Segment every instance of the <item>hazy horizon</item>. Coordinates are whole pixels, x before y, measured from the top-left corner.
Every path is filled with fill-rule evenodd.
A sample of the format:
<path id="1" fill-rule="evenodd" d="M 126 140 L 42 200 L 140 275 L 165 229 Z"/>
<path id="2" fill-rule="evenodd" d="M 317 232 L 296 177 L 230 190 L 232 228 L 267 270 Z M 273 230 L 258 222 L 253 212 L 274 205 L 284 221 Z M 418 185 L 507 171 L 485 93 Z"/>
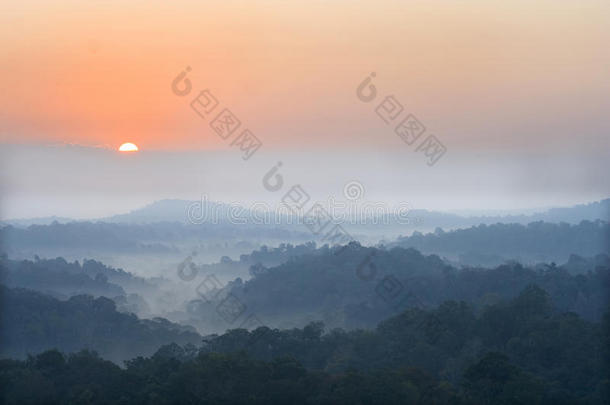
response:
<path id="1" fill-rule="evenodd" d="M 270 192 L 263 188 L 262 178 L 278 162 L 282 162 L 280 173 L 286 182 L 285 189 L 300 184 L 314 200 L 344 199 L 343 189 L 348 182 L 356 181 L 363 186 L 363 200 L 393 205 L 405 203 L 412 209 L 452 212 L 463 210 L 530 210 L 587 203 L 607 198 L 610 180 L 600 175 L 608 169 L 606 160 L 587 160 L 582 156 L 569 155 L 561 157 L 532 153 L 513 156 L 507 153 L 485 154 L 448 154 L 435 166 L 429 167 L 412 151 L 311 150 L 307 151 L 280 150 L 260 151 L 250 160 L 244 162 L 236 151 L 141 151 L 134 155 L 124 156 L 113 150 L 69 145 L 41 146 L 5 145 L 1 154 L 3 170 L 0 216 L 4 219 L 62 216 L 77 219 L 104 217 L 124 213 L 162 199 L 200 200 L 203 196 L 212 201 L 249 205 L 259 202 L 277 207 L 284 192 Z M 543 171 L 545 176 L 535 176 Z"/>
<path id="2" fill-rule="evenodd" d="M 610 2 L 598 0 L 567 2 L 543 0 L 534 3 L 521 0 L 508 3 L 471 0 L 458 3 L 384 0 L 379 2 L 230 1 L 201 4 L 186 0 L 173 7 L 161 1 L 126 4 L 115 1 L 25 1 L 0 7 L 0 46 L 3 62 L 0 80 L 1 218 L 20 218 L 56 215 L 89 219 L 122 213 L 162 198 L 200 199 L 203 194 L 211 200 L 277 203 L 285 191 L 270 192 L 261 187 L 261 178 L 280 160 L 286 188 L 299 183 L 314 199 L 339 198 L 346 182 L 361 182 L 367 199 L 431 210 L 506 210 L 569 205 L 602 199 L 610 195 L 610 132 L 610 52 Z M 220 134 L 211 128 L 215 116 L 227 108 L 241 124 L 234 133 Z M 238 139 L 246 128 L 262 145 L 246 160 Z M 425 130 L 400 135 L 397 128 L 413 119 Z M 429 139 L 437 139 L 445 153 L 427 158 Z M 130 154 L 116 152 L 120 144 L 133 141 L 141 151 Z"/>

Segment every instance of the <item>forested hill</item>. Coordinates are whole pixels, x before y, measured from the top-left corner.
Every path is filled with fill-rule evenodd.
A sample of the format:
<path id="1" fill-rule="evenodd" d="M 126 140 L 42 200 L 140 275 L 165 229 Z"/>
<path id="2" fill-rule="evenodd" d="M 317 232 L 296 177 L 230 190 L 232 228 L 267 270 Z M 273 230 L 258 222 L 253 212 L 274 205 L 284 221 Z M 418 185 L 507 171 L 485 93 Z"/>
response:
<path id="1" fill-rule="evenodd" d="M 426 254 L 435 254 L 449 260 L 456 265 L 492 267 L 496 267 L 509 261 L 517 261 L 528 265 L 540 263 L 563 263 L 569 260 L 571 256 L 593 257 L 599 254 L 610 254 L 610 225 L 606 222 L 598 221 L 594 222 L 582 221 L 577 225 L 537 222 L 526 225 L 510 224 L 481 225 L 469 228 L 445 232 L 439 228 L 436 232 L 427 234 L 415 233 L 409 237 L 402 237 L 384 245 L 389 248 L 395 247 L 414 248 Z M 234 278 L 248 276 L 248 270 L 251 266 L 262 265 L 268 267 L 280 265 L 299 256 L 320 254 L 325 250 L 317 249 L 315 242 L 293 245 L 289 243 L 283 243 L 276 247 L 264 246 L 247 254 L 241 254 L 237 261 L 225 256 L 218 263 L 199 265 L 199 270 L 205 274 L 213 273 L 220 277 L 227 276 Z"/>
<path id="2" fill-rule="evenodd" d="M 94 298 L 86 295 L 74 296 L 64 302 L 33 291 L 22 289 L 10 289 L 0 285 L 0 304 L 3 309 L 0 313 L 0 357 L 22 358 L 27 355 L 54 348 L 68 352 L 89 349 L 95 350 L 105 358 L 118 362 L 141 355 L 146 356 L 155 352 L 159 346 L 175 342 L 183 345 L 188 343 L 199 344 L 201 337 L 193 328 L 178 325 L 161 318 L 150 320 L 140 320 L 135 315 L 118 312 L 113 301 L 104 297 Z"/>
<path id="3" fill-rule="evenodd" d="M 176 253 L 180 250 L 175 246 L 187 240 L 212 241 L 227 241 L 235 239 L 246 240 L 255 240 L 259 239 L 288 241 L 293 240 L 307 240 L 311 236 L 303 226 L 296 232 L 272 226 L 209 224 L 187 224 L 176 222 L 161 222 L 145 224 L 108 223 L 83 221 L 79 222 L 62 223 L 54 222 L 47 225 L 31 225 L 26 228 L 21 228 L 10 225 L 0 226 L 0 238 L 3 242 L 1 248 L 11 257 L 16 252 L 32 252 L 55 251 L 59 249 L 85 251 L 109 251 L 115 254 L 120 253 Z"/>
<path id="4" fill-rule="evenodd" d="M 602 324 L 585 321 L 574 314 L 557 312 L 545 291 L 536 286 L 527 286 L 515 299 L 487 306 L 480 312 L 463 302 L 448 301 L 435 310 L 410 309 L 382 322 L 376 329 L 350 331 L 325 329 L 322 323 L 313 323 L 301 329 L 281 330 L 260 327 L 250 332 L 237 328 L 219 336 L 207 336 L 203 347 L 166 345 L 149 358 L 134 358 L 122 369 L 90 352 L 82 352 L 66 355 L 53 351 L 42 353 L 25 361 L 0 360 L 0 403 L 80 403 L 103 404 L 147 403 L 352 404 L 571 404 L 575 403 L 606 404 L 610 387 L 608 379 L 610 315 L 606 315 Z"/>
<path id="5" fill-rule="evenodd" d="M 583 220 L 589 220 L 593 221 L 598 219 L 607 220 L 610 215 L 610 198 L 585 204 L 537 210 L 536 213 L 516 215 L 482 215 L 472 216 L 459 215 L 421 209 L 413 211 L 413 217 L 420 217 L 425 222 L 435 226 L 461 227 L 482 223 L 506 222 L 523 224 L 535 221 L 562 222 L 577 223 Z M 185 214 L 190 207 L 194 206 L 200 209 L 204 207 L 202 218 L 209 222 L 214 218 L 220 223 L 233 223 L 230 213 L 232 205 L 209 201 L 160 200 L 129 213 L 101 219 L 105 222 L 134 223 L 151 223 L 164 221 L 169 222 L 185 222 L 187 218 Z M 240 216 L 251 219 L 258 217 L 244 207 L 240 212 Z"/>
<path id="6" fill-rule="evenodd" d="M 514 262 L 488 269 L 474 267 L 461 269 L 448 264 L 435 255 L 426 256 L 413 249 L 395 248 L 389 250 L 362 246 L 355 242 L 347 246 L 330 248 L 324 245 L 314 253 L 296 257 L 281 265 L 269 268 L 262 266 L 253 267 L 253 278 L 244 282 L 240 278 L 220 291 L 204 290 L 210 274 L 203 274 L 192 283 L 200 283 L 201 298 L 189 304 L 190 323 L 200 325 L 203 319 L 209 325 L 214 319 L 218 328 L 234 327 L 217 314 L 229 293 L 247 309 L 272 326 L 283 327 L 299 326 L 313 320 L 322 320 L 330 326 L 353 327 L 372 327 L 380 321 L 408 307 L 434 307 L 447 300 L 462 300 L 478 307 L 504 299 L 512 299 L 529 284 L 537 284 L 548 291 L 554 304 L 563 311 L 574 311 L 587 319 L 598 320 L 606 309 L 610 284 L 610 259 L 604 255 L 589 259 L 574 257 L 564 265 L 547 264 L 529 267 Z"/>
<path id="7" fill-rule="evenodd" d="M 4 256 L 0 260 L 0 283 L 10 287 L 18 287 L 30 289 L 46 293 L 61 298 L 67 298 L 74 295 L 85 294 L 96 296 L 105 296 L 109 298 L 127 295 L 128 292 L 146 293 L 155 291 L 155 286 L 145 279 L 134 275 L 121 269 L 116 269 L 94 260 L 84 260 L 82 264 L 78 261 L 70 262 L 60 257 L 53 259 L 41 259 L 37 257 L 33 260 L 12 260 Z"/>
<path id="8" fill-rule="evenodd" d="M 564 223 L 532 222 L 527 225 L 513 224 L 482 225 L 445 232 L 439 228 L 436 232 L 427 234 L 415 233 L 409 237 L 401 237 L 387 246 L 412 247 L 424 253 L 432 253 L 458 260 L 463 264 L 480 265 L 497 265 L 509 259 L 516 260 L 525 263 L 550 262 L 566 262 L 571 254 L 590 257 L 603 253 L 608 255 L 610 247 L 610 226 L 608 222 L 598 221 L 581 221 L 577 226 Z"/>
<path id="9" fill-rule="evenodd" d="M 571 313 L 564 313 L 554 306 L 547 292 L 535 285 L 528 285 L 511 300 L 502 300 L 478 310 L 464 302 L 446 301 L 436 308 L 429 310 L 410 308 L 382 322 L 373 330 L 356 330 L 348 332 L 338 329 L 325 331 L 322 323 L 312 323 L 304 328 L 281 331 L 261 328 L 249 333 L 242 330 L 234 330 L 219 336 L 206 339 L 205 352 L 228 353 L 244 350 L 257 359 L 266 360 L 289 357 L 297 360 L 308 368 L 336 373 L 352 369 L 370 371 L 382 369 L 397 369 L 404 365 L 414 367 L 450 383 L 457 388 L 474 370 L 467 371 L 486 353 L 499 351 L 496 361 L 504 356 L 512 363 L 535 377 L 528 383 L 539 391 L 538 395 L 545 391 L 548 397 L 565 395 L 585 397 L 594 393 L 604 386 L 603 379 L 607 369 L 610 316 L 607 312 L 603 324 L 588 322 Z M 479 381 L 481 389 L 485 389 L 483 381 Z"/>

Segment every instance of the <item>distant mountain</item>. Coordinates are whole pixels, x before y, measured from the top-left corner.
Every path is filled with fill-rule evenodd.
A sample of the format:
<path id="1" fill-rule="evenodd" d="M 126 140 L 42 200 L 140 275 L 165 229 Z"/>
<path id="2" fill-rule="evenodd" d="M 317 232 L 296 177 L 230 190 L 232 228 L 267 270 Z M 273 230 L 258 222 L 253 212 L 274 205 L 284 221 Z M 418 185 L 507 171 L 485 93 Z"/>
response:
<path id="1" fill-rule="evenodd" d="M 518 215 L 490 216 L 470 216 L 465 218 L 471 218 L 484 223 L 494 223 L 498 222 L 509 223 L 519 223 L 524 224 L 532 222 L 541 221 L 558 223 L 563 222 L 574 224 L 579 223 L 584 220 L 593 221 L 597 220 L 610 221 L 610 198 L 599 201 L 586 204 L 581 204 L 569 207 L 563 207 L 551 208 L 535 213 Z"/>
<path id="2" fill-rule="evenodd" d="M 568 207 L 552 208 L 535 213 L 516 215 L 461 215 L 434 211 L 420 210 L 413 210 L 409 213 L 409 217 L 416 219 L 419 226 L 431 230 L 439 227 L 446 230 L 476 226 L 481 224 L 512 223 L 526 225 L 532 222 L 542 221 L 546 222 L 559 223 L 563 222 L 571 224 L 577 224 L 584 220 L 591 221 L 601 220 L 604 221 L 610 221 L 610 198 L 595 202 Z"/>
<path id="3" fill-rule="evenodd" d="M 59 223 L 54 221 L 51 225 L 31 225 L 26 228 L 18 228 L 11 225 L 0 228 L 0 238 L 3 251 L 10 254 L 14 251 L 33 251 L 38 254 L 47 249 L 93 249 L 99 251 L 110 250 L 116 253 L 128 252 L 133 253 L 145 253 L 149 252 L 164 253 L 175 252 L 175 248 L 159 242 L 166 239 L 159 236 L 155 241 L 155 236 L 164 231 L 161 226 L 156 227 L 156 233 L 149 227 L 133 226 L 126 224 L 118 224 L 82 222 Z"/>
<path id="4" fill-rule="evenodd" d="M 516 223 L 498 223 L 489 225 L 485 224 L 446 232 L 439 228 L 433 233 L 426 234 L 416 233 L 408 237 L 399 237 L 396 241 L 386 244 L 390 247 L 398 246 L 406 248 L 414 248 L 424 253 L 440 255 L 467 265 L 496 266 L 508 260 L 516 260 L 522 263 L 551 262 L 564 262 L 573 254 L 587 257 L 610 253 L 610 223 L 599 220 L 594 221 L 583 221 L 576 225 L 565 223 L 555 223 L 538 221 L 524 225 Z"/>
<path id="5" fill-rule="evenodd" d="M 264 225 L 262 220 L 257 223 L 257 218 L 264 218 L 261 213 L 250 210 L 240 205 L 205 200 L 194 201 L 175 199 L 166 199 L 157 201 L 125 214 L 121 214 L 99 219 L 99 221 L 110 223 L 124 223 L 141 224 L 161 222 L 177 222 L 187 224 L 237 225 Z M 286 224 L 285 218 L 279 224 Z M 278 225 L 273 222 L 267 225 Z M 269 217 L 269 212 L 265 213 Z"/>
<path id="6" fill-rule="evenodd" d="M 461 215 L 434 211 L 415 209 L 410 212 L 409 216 L 428 226 L 438 226 L 448 228 L 459 227 L 500 222 L 509 223 L 527 223 L 537 221 L 577 223 L 583 220 L 610 220 L 610 198 L 600 201 L 568 207 L 552 208 L 529 214 L 513 215 Z M 128 213 L 100 219 L 105 222 L 147 223 L 167 221 L 172 222 L 213 223 L 235 223 L 234 218 L 238 216 L 249 220 L 247 224 L 253 224 L 253 218 L 257 218 L 257 214 L 246 208 L 213 201 L 193 201 L 174 199 L 168 199 L 155 202 L 141 208 Z M 259 212 L 258 217 L 262 217 Z"/>
<path id="7" fill-rule="evenodd" d="M 143 223 L 166 222 L 174 222 L 189 223 L 189 207 L 194 220 L 200 219 L 203 220 L 203 216 L 207 214 L 212 215 L 217 213 L 222 220 L 226 219 L 230 205 L 207 201 L 201 202 L 176 199 L 166 199 L 151 203 L 143 207 L 129 212 L 125 214 L 120 214 L 109 217 L 99 219 L 100 221 L 112 223 Z"/>
<path id="8" fill-rule="evenodd" d="M 610 199 L 605 199 L 600 201 L 587 204 L 576 205 L 572 207 L 558 208 L 554 208 L 550 209 L 545 213 L 540 214 L 539 220 L 551 222 L 560 222 L 577 223 L 583 220 L 593 221 L 598 219 L 606 221 L 610 221 Z"/>
<path id="9" fill-rule="evenodd" d="M 33 225 L 49 225 L 55 222 L 60 223 L 66 223 L 76 221 L 73 219 L 65 217 L 50 216 L 48 217 L 27 218 L 23 219 L 0 220 L 0 226 L 10 225 L 16 227 L 20 227 L 24 228 Z"/>
<path id="10" fill-rule="evenodd" d="M 26 228 L 20 228 L 9 226 L 0 227 L 0 253 L 5 253 L 10 257 L 24 257 L 29 258 L 38 255 L 42 257 L 92 257 L 101 252 L 107 255 L 176 255 L 184 257 L 185 253 L 180 251 L 187 245 L 189 254 L 194 244 L 205 244 L 208 250 L 219 253 L 227 249 L 241 253 L 252 250 L 259 242 L 270 243 L 279 243 L 287 241 L 305 241 L 312 238 L 305 228 L 298 230 L 291 230 L 274 226 L 268 226 L 213 224 L 188 224 L 176 222 L 137 223 L 75 222 L 61 224 L 56 222 L 49 225 L 32 225 Z"/>
<path id="11" fill-rule="evenodd" d="M 300 230 L 306 230 L 296 217 L 288 221 L 285 212 L 279 213 L 271 211 L 255 211 L 241 206 L 206 200 L 194 201 L 175 199 L 166 199 L 157 201 L 127 213 L 84 221 L 75 221 L 68 218 L 53 217 L 7 220 L 0 221 L 0 225 L 11 225 L 17 227 L 26 227 L 30 225 L 50 225 L 54 223 L 83 222 L 96 222 L 134 224 L 145 224 L 163 222 L 176 222 L 186 224 L 201 224 L 224 225 L 280 226 Z M 537 210 L 533 209 L 520 211 L 530 213 L 515 215 L 489 215 L 490 210 L 484 211 L 470 210 L 468 215 L 421 209 L 412 209 L 408 215 L 409 221 L 398 221 L 390 215 L 371 216 L 364 227 L 346 220 L 346 225 L 358 231 L 383 227 L 399 227 L 405 229 L 433 229 L 437 227 L 452 229 L 482 224 L 507 223 L 515 223 L 526 224 L 534 221 L 577 223 L 583 220 L 610 220 L 610 198 L 599 201 L 567 207 L 560 207 Z M 478 211 L 488 214 L 475 215 Z M 264 220 L 272 217 L 273 221 Z"/>
<path id="12" fill-rule="evenodd" d="M 572 256 L 593 257 L 599 254 L 610 254 L 610 224 L 599 220 L 594 222 L 584 221 L 577 225 L 562 223 L 534 222 L 527 225 L 515 224 L 505 224 L 481 225 L 446 232 L 439 228 L 433 233 L 424 234 L 417 232 L 408 237 L 400 237 L 393 241 L 377 245 L 389 248 L 397 247 L 414 248 L 423 253 L 438 255 L 457 265 L 491 267 L 495 267 L 510 261 L 517 261 L 523 264 L 549 263 L 553 262 L 560 263 L 568 261 Z M 264 246 L 247 254 L 241 254 L 238 261 L 225 256 L 218 262 L 196 266 L 200 274 L 214 274 L 222 279 L 247 278 L 265 268 L 277 266 L 304 255 L 319 255 L 323 252 L 314 241 L 302 244 L 283 243 L 276 247 Z M 184 264 L 188 265 L 197 254 L 186 259 Z"/>

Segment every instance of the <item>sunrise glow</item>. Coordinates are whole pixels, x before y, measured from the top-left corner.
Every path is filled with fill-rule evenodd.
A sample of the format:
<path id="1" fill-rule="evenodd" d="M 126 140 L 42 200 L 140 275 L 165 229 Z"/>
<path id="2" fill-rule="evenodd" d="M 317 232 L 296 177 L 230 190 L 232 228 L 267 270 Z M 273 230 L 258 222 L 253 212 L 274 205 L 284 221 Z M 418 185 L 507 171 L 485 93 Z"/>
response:
<path id="1" fill-rule="evenodd" d="M 135 152 L 139 151 L 139 150 L 138 146 L 132 143 L 123 143 L 119 148 L 118 150 L 121 152 Z"/>

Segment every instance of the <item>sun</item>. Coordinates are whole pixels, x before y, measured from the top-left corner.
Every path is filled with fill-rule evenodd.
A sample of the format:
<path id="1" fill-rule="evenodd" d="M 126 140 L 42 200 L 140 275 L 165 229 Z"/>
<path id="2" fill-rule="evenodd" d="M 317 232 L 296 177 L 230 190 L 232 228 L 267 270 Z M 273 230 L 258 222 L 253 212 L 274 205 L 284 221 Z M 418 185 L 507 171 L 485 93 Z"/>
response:
<path id="1" fill-rule="evenodd" d="M 139 150 L 138 146 L 132 143 L 123 143 L 119 148 L 118 150 L 121 152 L 136 152 Z"/>

